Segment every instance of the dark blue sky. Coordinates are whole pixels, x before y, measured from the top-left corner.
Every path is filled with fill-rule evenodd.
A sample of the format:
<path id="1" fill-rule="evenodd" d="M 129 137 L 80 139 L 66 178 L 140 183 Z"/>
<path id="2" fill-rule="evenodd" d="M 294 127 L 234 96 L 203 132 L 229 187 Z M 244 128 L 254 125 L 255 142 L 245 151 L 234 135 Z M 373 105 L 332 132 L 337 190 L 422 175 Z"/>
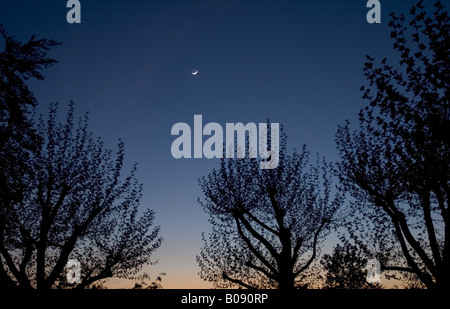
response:
<path id="1" fill-rule="evenodd" d="M 299 148 L 305 143 L 313 154 L 318 152 L 331 160 L 337 159 L 334 137 L 338 125 L 348 118 L 355 120 L 357 112 L 365 104 L 358 89 L 364 82 L 362 69 L 366 53 L 376 57 L 392 57 L 392 42 L 389 38 L 388 12 L 408 12 L 413 1 L 381 0 L 382 24 L 369 24 L 366 20 L 366 0 L 252 1 L 242 0 L 226 1 L 175 1 L 165 0 L 137 1 L 111 0 L 81 1 L 81 24 L 67 24 L 66 19 L 66 0 L 50 1 L 2 1 L 0 5 L 0 21 L 19 40 L 26 41 L 32 34 L 61 41 L 64 45 L 54 48 L 50 55 L 60 62 L 46 72 L 46 81 L 29 82 L 39 101 L 39 109 L 45 113 L 50 102 L 60 101 L 63 115 L 69 101 L 74 99 L 78 113 L 90 112 L 90 127 L 94 134 L 102 137 L 109 147 L 115 147 L 119 137 L 125 141 L 127 165 L 138 163 L 138 178 L 144 185 L 144 195 L 141 205 L 156 210 L 156 223 L 162 226 L 163 245 L 154 257 L 161 262 L 146 269 L 153 277 L 160 272 L 167 272 L 162 285 L 168 288 L 208 287 L 197 276 L 198 269 L 195 259 L 201 245 L 201 233 L 209 230 L 207 218 L 197 201 L 202 194 L 196 180 L 219 165 L 218 159 L 173 159 L 169 148 L 175 137 L 170 135 L 171 126 L 178 122 L 188 122 L 193 128 L 193 114 L 202 114 L 204 123 L 217 122 L 225 126 L 226 122 L 264 122 L 267 118 L 284 125 L 289 148 Z M 198 75 L 192 76 L 189 71 L 194 67 L 199 69 Z"/>

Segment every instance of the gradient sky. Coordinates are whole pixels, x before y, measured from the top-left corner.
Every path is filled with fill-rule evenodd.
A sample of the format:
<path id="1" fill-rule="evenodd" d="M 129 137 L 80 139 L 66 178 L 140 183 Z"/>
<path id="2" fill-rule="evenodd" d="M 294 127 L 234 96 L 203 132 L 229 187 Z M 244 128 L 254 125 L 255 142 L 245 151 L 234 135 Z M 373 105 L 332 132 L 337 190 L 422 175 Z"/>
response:
<path id="1" fill-rule="evenodd" d="M 408 12 L 414 1 L 381 0 L 382 24 L 369 24 L 366 20 L 366 0 L 295 0 L 289 1 L 205 0 L 201 1 L 141 0 L 81 0 L 81 24 L 68 24 L 66 20 L 66 0 L 36 1 L 26 0 L 4 1 L 0 3 L 0 21 L 12 35 L 21 41 L 28 40 L 32 34 L 61 41 L 63 45 L 54 48 L 49 55 L 60 62 L 45 72 L 45 81 L 31 81 L 29 85 L 39 100 L 39 111 L 45 113 L 51 102 L 60 101 L 62 117 L 70 100 L 75 100 L 78 115 L 90 111 L 90 129 L 104 140 L 109 148 L 115 148 L 119 137 L 125 142 L 127 168 L 138 162 L 138 179 L 145 184 L 141 208 L 153 208 L 165 242 L 152 258 L 160 263 L 145 269 L 153 278 L 160 272 L 166 272 L 162 285 L 166 288 L 206 288 L 212 286 L 199 278 L 195 256 L 201 251 L 201 233 L 210 230 L 208 218 L 197 201 L 202 195 L 197 179 L 219 166 L 219 159 L 174 159 L 169 151 L 174 138 L 170 133 L 172 125 L 178 122 L 188 122 L 193 129 L 193 114 L 202 114 L 204 123 L 217 122 L 225 126 L 226 122 L 265 122 L 267 118 L 285 125 L 289 148 L 300 148 L 304 143 L 312 153 L 318 152 L 331 160 L 338 160 L 334 139 L 337 127 L 347 119 L 355 120 L 357 113 L 364 103 L 358 90 L 364 82 L 362 69 L 366 54 L 377 57 L 392 57 L 392 42 L 389 38 L 389 12 Z M 196 76 L 189 74 L 194 67 L 200 71 Z"/>

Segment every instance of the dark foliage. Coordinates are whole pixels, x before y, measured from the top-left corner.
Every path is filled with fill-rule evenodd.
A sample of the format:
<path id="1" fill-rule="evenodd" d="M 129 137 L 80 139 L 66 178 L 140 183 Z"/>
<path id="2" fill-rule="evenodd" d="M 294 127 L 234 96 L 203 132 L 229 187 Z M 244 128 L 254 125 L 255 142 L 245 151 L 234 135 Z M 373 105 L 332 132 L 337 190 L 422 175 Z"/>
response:
<path id="1" fill-rule="evenodd" d="M 147 210 L 140 214 L 138 208 L 141 196 L 142 186 L 134 176 L 136 166 L 126 178 L 121 176 L 124 160 L 124 146 L 120 141 L 117 153 L 105 148 L 101 140 L 94 137 L 88 130 L 87 115 L 75 125 L 73 103 L 71 103 L 65 122 L 57 122 L 57 105 L 52 103 L 47 121 L 42 118 L 35 124 L 29 112 L 36 104 L 36 100 L 24 82 L 29 78 L 44 79 L 41 71 L 56 62 L 46 57 L 46 52 L 57 43 L 51 40 L 31 38 L 29 42 L 22 44 L 14 40 L 0 24 L 0 32 L 6 41 L 5 50 L 0 56 L 0 154 L 2 172 L 0 176 L 0 286 L 5 287 L 48 289 L 54 287 L 86 287 L 100 280 L 114 276 L 125 278 L 137 279 L 142 266 L 150 262 L 150 254 L 160 246 L 159 227 L 151 228 L 154 217 L 153 211 Z M 81 264 L 81 281 L 74 285 L 68 284 L 66 278 L 68 259 L 77 259 Z"/>
<path id="2" fill-rule="evenodd" d="M 210 216 L 212 231 L 208 237 L 203 236 L 204 245 L 197 260 L 201 268 L 200 276 L 205 280 L 213 282 L 216 287 L 271 288 L 288 289 L 299 288 L 302 284 L 300 280 L 301 276 L 310 266 L 316 258 L 323 239 L 328 234 L 333 215 L 342 202 L 342 198 L 339 188 L 333 187 L 331 165 L 322 160 L 310 164 L 309 155 L 304 146 L 301 152 L 296 152 L 291 155 L 287 154 L 284 136 L 280 148 L 280 163 L 276 169 L 268 170 L 261 170 L 257 159 L 222 159 L 220 170 L 214 170 L 206 177 L 202 178 L 200 182 L 205 198 L 201 203 L 204 209 Z"/>
<path id="3" fill-rule="evenodd" d="M 380 284 L 371 284 L 366 281 L 368 256 L 367 253 L 367 248 L 360 249 L 358 246 L 348 243 L 348 242 L 343 245 L 338 244 L 334 249 L 331 255 L 326 254 L 322 257 L 321 262 L 326 272 L 325 279 L 326 277 L 324 288 L 329 289 L 373 289 L 380 288 Z"/>
<path id="4" fill-rule="evenodd" d="M 448 207 L 450 195 L 450 102 L 450 62 L 449 58 L 450 34 L 448 14 L 441 3 L 437 1 L 432 17 L 426 13 L 422 0 L 411 9 L 409 24 L 403 15 L 397 16 L 393 14 L 389 25 L 392 29 L 391 37 L 394 41 L 394 49 L 398 51 L 401 59 L 397 68 L 384 59 L 379 63 L 369 56 L 363 72 L 369 83 L 362 88 L 363 96 L 369 103 L 360 113 L 360 129 L 352 133 L 348 122 L 338 130 L 337 143 L 342 157 L 341 172 L 342 180 L 353 194 L 355 201 L 349 215 L 355 224 L 348 225 L 353 236 L 367 239 L 368 234 L 377 244 L 378 253 L 383 257 L 383 270 L 416 275 L 427 288 L 450 288 L 450 216 Z"/>

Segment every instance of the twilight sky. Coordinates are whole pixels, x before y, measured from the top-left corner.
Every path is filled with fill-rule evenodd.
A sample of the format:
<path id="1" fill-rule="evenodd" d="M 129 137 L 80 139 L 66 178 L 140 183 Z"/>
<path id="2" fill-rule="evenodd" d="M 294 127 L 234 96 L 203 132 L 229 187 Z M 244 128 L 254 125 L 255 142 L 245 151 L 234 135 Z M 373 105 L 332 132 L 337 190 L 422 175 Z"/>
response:
<path id="1" fill-rule="evenodd" d="M 195 258 L 201 247 L 201 233 L 209 230 L 208 218 L 197 201 L 202 195 L 197 179 L 219 166 L 219 159 L 173 159 L 170 150 L 175 137 L 170 134 L 172 124 L 184 121 L 193 127 L 194 114 L 203 114 L 203 123 L 218 122 L 224 127 L 227 122 L 264 122 L 268 119 L 284 125 L 289 148 L 300 148 L 304 143 L 312 153 L 318 152 L 330 160 L 338 160 L 334 137 L 338 125 L 349 119 L 355 121 L 358 110 L 365 104 L 358 89 L 364 82 L 362 69 L 366 54 L 393 59 L 388 26 L 390 11 L 408 13 L 413 1 L 381 0 L 381 24 L 369 24 L 366 20 L 366 0 L 264 0 L 259 1 L 241 0 L 134 0 L 81 0 L 81 24 L 69 24 L 66 20 L 66 0 L 34 1 L 28 0 L 2 1 L 0 5 L 0 21 L 12 35 L 21 41 L 28 40 L 32 34 L 61 41 L 63 45 L 54 48 L 49 55 L 60 62 L 45 72 L 46 80 L 28 83 L 39 101 L 39 110 L 45 114 L 50 102 L 60 102 L 60 115 L 64 116 L 69 101 L 74 99 L 78 115 L 90 111 L 90 129 L 104 140 L 109 148 L 115 148 L 119 137 L 125 142 L 127 168 L 138 162 L 138 179 L 145 185 L 141 207 L 154 209 L 164 242 L 154 256 L 160 263 L 145 269 L 153 278 L 160 272 L 167 272 L 162 282 L 163 288 L 209 288 L 210 284 L 202 281 L 197 274 L 199 270 Z M 195 77 L 190 73 L 194 67 L 200 71 Z"/>

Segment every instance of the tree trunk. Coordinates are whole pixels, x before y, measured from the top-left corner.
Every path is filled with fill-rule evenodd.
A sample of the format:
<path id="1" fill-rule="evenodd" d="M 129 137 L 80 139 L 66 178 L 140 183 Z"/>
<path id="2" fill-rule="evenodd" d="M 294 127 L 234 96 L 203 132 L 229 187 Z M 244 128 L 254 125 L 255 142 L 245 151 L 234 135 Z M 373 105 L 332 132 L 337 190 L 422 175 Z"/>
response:
<path id="1" fill-rule="evenodd" d="M 279 274 L 278 283 L 278 288 L 281 290 L 290 290 L 294 289 L 294 280 L 293 265 L 291 255 L 292 248 L 291 241 L 291 231 L 287 228 L 283 227 L 280 231 L 279 235 L 282 246 L 282 250 L 279 256 L 278 261 Z"/>
<path id="2" fill-rule="evenodd" d="M 294 285 L 294 277 L 292 272 L 284 271 L 285 272 L 280 272 L 278 285 L 278 289 L 283 290 L 292 290 L 295 288 Z"/>

